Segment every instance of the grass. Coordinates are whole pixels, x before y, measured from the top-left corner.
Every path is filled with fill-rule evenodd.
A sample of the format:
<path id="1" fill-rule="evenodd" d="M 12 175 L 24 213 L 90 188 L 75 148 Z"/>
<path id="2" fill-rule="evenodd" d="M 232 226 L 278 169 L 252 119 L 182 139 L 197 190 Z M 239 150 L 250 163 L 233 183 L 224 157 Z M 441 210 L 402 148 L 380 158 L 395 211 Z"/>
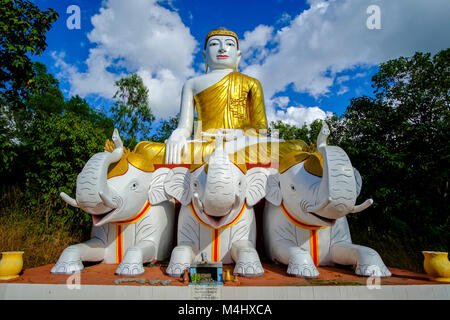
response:
<path id="1" fill-rule="evenodd" d="M 0 251 L 24 251 L 24 269 L 55 263 L 64 249 L 68 246 L 84 240 L 86 230 L 81 230 L 75 233 L 67 226 L 60 223 L 49 223 L 47 211 L 41 205 L 31 206 L 28 205 L 24 195 L 17 186 L 7 189 L 3 188 L 0 197 Z"/>

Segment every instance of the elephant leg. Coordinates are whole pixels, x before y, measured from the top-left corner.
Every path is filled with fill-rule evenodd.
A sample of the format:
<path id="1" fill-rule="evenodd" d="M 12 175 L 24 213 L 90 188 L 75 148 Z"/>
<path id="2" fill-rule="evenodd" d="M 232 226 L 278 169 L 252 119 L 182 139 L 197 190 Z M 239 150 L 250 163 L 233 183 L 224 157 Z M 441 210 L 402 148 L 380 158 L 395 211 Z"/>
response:
<path id="1" fill-rule="evenodd" d="M 166 270 L 166 273 L 171 276 L 177 277 L 181 276 L 184 272 L 184 270 L 189 268 L 195 256 L 194 251 L 192 247 L 188 245 L 178 245 L 173 249 L 170 260 L 169 264 Z"/>
<path id="2" fill-rule="evenodd" d="M 310 253 L 307 251 L 299 247 L 295 243 L 285 240 L 287 241 L 279 241 L 274 245 L 273 250 L 273 258 L 278 261 L 288 266 L 287 273 L 292 276 L 306 278 L 316 278 L 319 276 L 319 272 L 315 266 Z"/>
<path id="3" fill-rule="evenodd" d="M 236 274 L 247 277 L 260 276 L 264 273 L 258 254 L 256 250 L 251 242 L 247 240 L 240 240 L 232 243 L 231 255 L 236 264 L 233 273 Z"/>
<path id="4" fill-rule="evenodd" d="M 114 274 L 121 275 L 125 275 L 130 276 L 139 275 L 144 273 L 143 263 L 150 261 L 155 257 L 156 253 L 156 244 L 152 241 L 147 240 L 141 242 L 134 247 L 128 248 L 123 259 L 117 268 Z"/>
<path id="5" fill-rule="evenodd" d="M 391 273 L 385 265 L 377 252 L 370 248 L 349 243 L 339 242 L 332 245 L 330 249 L 331 259 L 333 262 L 344 265 L 351 265 L 355 267 L 355 273 L 361 276 L 384 277 L 390 277 Z"/>
<path id="6" fill-rule="evenodd" d="M 88 241 L 67 247 L 62 253 L 57 262 L 51 270 L 51 273 L 56 274 L 70 274 L 77 273 L 81 272 L 84 268 L 82 261 L 100 261 L 104 259 L 105 251 L 105 244 L 99 238 L 93 238 Z"/>

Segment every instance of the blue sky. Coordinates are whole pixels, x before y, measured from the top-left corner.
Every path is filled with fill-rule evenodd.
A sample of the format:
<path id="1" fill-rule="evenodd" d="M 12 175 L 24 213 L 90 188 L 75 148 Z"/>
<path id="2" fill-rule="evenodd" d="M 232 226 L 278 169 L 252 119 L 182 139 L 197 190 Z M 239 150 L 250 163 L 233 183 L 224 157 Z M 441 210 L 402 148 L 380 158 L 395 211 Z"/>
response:
<path id="1" fill-rule="evenodd" d="M 259 79 L 263 86 L 269 120 L 281 120 L 294 125 L 303 125 L 332 112 L 341 115 L 352 97 L 372 94 L 371 79 L 379 63 L 401 56 L 410 56 L 416 51 L 437 52 L 450 46 L 450 0 L 307 0 L 241 1 L 168 0 L 164 1 L 144 0 L 83 0 L 34 0 L 41 9 L 54 8 L 61 15 L 47 35 L 48 47 L 44 54 L 36 59 L 46 64 L 49 71 L 58 78 L 66 98 L 78 94 L 87 99 L 94 107 L 108 109 L 115 89 L 113 83 L 122 76 L 137 71 L 150 91 L 150 106 L 158 119 L 173 116 L 178 112 L 182 85 L 186 79 L 205 71 L 201 53 L 205 35 L 216 26 L 224 26 L 236 32 L 239 38 L 244 57 L 239 67 L 240 71 Z M 81 29 L 68 29 L 66 23 L 70 15 L 66 11 L 70 5 L 78 5 L 81 11 Z M 371 5 L 379 12 L 368 10 Z"/>

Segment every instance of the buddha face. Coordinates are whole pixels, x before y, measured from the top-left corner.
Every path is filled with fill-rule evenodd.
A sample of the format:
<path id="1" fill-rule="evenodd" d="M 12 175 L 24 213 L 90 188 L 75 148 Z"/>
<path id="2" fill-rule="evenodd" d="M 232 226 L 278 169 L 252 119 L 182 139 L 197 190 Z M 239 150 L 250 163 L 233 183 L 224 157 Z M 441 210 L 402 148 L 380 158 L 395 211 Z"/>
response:
<path id="1" fill-rule="evenodd" d="M 209 38 L 207 43 L 206 48 L 202 53 L 204 59 L 208 66 L 211 70 L 218 69 L 234 69 L 237 64 L 238 64 L 241 57 L 241 51 L 237 49 L 237 44 L 235 38 L 231 36 L 227 36 L 217 35 Z"/>

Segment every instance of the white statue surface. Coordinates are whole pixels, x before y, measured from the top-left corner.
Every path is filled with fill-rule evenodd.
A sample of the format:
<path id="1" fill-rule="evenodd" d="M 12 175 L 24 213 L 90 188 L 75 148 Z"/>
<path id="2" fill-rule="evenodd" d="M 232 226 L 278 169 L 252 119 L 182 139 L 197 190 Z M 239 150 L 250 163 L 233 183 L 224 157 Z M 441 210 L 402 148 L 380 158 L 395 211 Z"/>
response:
<path id="1" fill-rule="evenodd" d="M 350 213 L 354 213 L 364 210 L 373 203 L 372 199 L 366 200 L 362 205 L 355 205 L 356 199 L 360 192 L 362 184 L 362 180 L 358 171 L 353 168 L 347 155 L 341 148 L 334 146 L 327 146 L 326 139 L 329 134 L 328 126 L 324 124 L 318 137 L 317 144 L 319 152 L 323 157 L 323 172 L 322 177 L 318 177 L 305 170 L 305 162 L 299 162 L 282 173 L 274 172 L 268 180 L 267 200 L 264 212 L 264 235 L 266 252 L 272 260 L 288 265 L 287 273 L 296 277 L 314 278 L 320 275 L 316 267 L 336 264 L 353 266 L 357 275 L 366 276 L 389 277 L 391 274 L 376 251 L 367 247 L 352 244 L 349 227 L 345 216 Z"/>
<path id="2" fill-rule="evenodd" d="M 255 248 L 256 242 L 256 224 L 253 207 L 258 201 L 264 198 L 266 190 L 266 184 L 269 173 L 267 169 L 257 167 L 250 169 L 245 173 L 229 159 L 229 155 L 223 151 L 222 137 L 216 136 L 216 147 L 208 162 L 192 172 L 186 167 L 173 168 L 166 178 L 165 189 L 168 194 L 180 201 L 182 205 L 178 221 L 178 245 L 174 248 L 169 265 L 166 272 L 173 276 L 180 276 L 190 265 L 194 261 L 201 261 L 201 253 L 205 254 L 209 261 L 227 263 L 236 262 L 234 273 L 243 276 L 260 276 L 264 272 Z"/>
<path id="3" fill-rule="evenodd" d="M 127 161 L 125 156 L 122 160 L 126 167 L 118 176 L 107 178 L 109 165 L 120 161 L 124 152 L 122 142 L 116 129 L 112 137 L 115 147 L 112 152 L 106 151 L 94 155 L 86 164 L 77 179 L 76 200 L 62 192 L 61 196 L 70 206 L 78 207 L 90 214 L 93 221 L 92 238 L 85 242 L 67 247 L 63 252 L 51 272 L 57 274 L 69 274 L 83 271 L 83 261 L 102 261 L 109 264 L 118 264 L 115 274 L 124 275 L 138 275 L 144 272 L 143 263 L 166 259 L 170 254 L 174 224 L 174 205 L 165 193 L 163 183 L 170 169 L 164 168 L 153 170 L 148 166 L 143 170 L 136 167 Z"/>

